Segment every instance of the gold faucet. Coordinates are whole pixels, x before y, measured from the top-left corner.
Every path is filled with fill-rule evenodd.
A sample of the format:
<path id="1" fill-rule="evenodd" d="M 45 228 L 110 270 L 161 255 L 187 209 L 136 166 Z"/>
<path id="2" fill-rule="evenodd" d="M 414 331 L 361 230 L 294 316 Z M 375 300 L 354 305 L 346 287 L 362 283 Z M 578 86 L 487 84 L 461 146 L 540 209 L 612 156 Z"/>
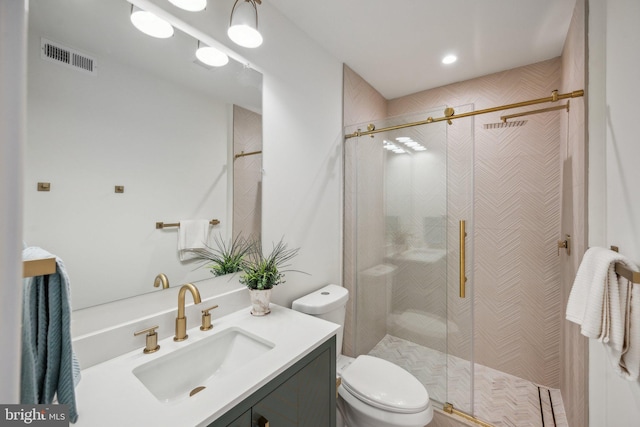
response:
<path id="1" fill-rule="evenodd" d="M 192 283 L 188 283 L 181 286 L 178 296 L 178 312 L 176 321 L 174 341 L 182 341 L 187 339 L 189 337 L 186 333 L 187 320 L 185 314 L 185 295 L 187 290 L 190 291 L 196 304 L 201 302 L 200 294 L 197 288 Z"/>
<path id="2" fill-rule="evenodd" d="M 154 287 L 159 287 L 162 283 L 162 289 L 166 289 L 169 288 L 169 282 L 168 277 L 163 273 L 159 273 L 156 277 L 154 281 Z"/>

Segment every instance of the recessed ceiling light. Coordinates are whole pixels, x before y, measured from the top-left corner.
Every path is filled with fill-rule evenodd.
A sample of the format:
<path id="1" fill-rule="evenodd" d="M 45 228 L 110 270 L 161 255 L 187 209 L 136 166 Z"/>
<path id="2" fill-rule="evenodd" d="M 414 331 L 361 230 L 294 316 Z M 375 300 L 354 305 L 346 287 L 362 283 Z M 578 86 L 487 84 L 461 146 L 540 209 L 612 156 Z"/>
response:
<path id="1" fill-rule="evenodd" d="M 457 56 L 453 55 L 447 55 L 442 59 L 442 63 L 445 64 L 451 64 L 457 61 Z"/>

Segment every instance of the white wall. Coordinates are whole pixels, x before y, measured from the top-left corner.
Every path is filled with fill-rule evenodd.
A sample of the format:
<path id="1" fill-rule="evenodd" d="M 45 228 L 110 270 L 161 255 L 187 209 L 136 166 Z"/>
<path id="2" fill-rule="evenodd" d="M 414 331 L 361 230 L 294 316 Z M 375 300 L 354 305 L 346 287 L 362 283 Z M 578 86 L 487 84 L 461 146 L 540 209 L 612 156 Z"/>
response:
<path id="1" fill-rule="evenodd" d="M 155 221 L 174 222 L 184 219 L 219 219 L 221 224 L 210 228 L 211 233 L 228 237 L 227 200 L 227 148 L 230 131 L 227 127 L 227 116 L 230 110 L 225 103 L 119 62 L 105 54 L 100 57 L 98 77 L 90 76 L 40 58 L 40 34 L 30 31 L 29 43 L 28 116 L 25 175 L 25 241 L 29 245 L 42 247 L 64 260 L 71 282 L 73 308 L 77 309 L 153 291 L 153 279 L 158 273 L 165 272 L 173 286 L 210 275 L 206 269 L 194 270 L 198 264 L 180 262 L 176 252 L 178 229 L 155 230 Z M 51 182 L 51 192 L 37 192 L 38 181 Z M 124 185 L 124 194 L 114 193 L 114 185 Z"/>
<path id="2" fill-rule="evenodd" d="M 19 403 L 19 380 L 21 305 L 22 297 L 21 278 L 22 274 L 21 255 L 22 225 L 22 176 L 23 146 L 25 135 L 26 82 L 23 78 L 26 71 L 26 5 L 24 1 L 10 0 L 0 0 L 0 350 L 0 365 L 3 370 L 0 383 L 0 403 Z"/>
<path id="3" fill-rule="evenodd" d="M 640 26 L 640 3 L 636 0 L 589 0 L 589 83 L 588 87 L 589 105 L 589 246 L 618 245 L 622 253 L 636 261 L 640 261 L 640 201 L 637 190 L 637 184 L 640 180 L 640 170 L 637 165 L 640 154 L 640 146 L 638 136 L 638 103 L 640 99 L 640 86 L 636 83 L 640 66 Z M 601 345 L 591 339 L 589 355 L 589 425 L 595 427 L 636 427 L 640 418 L 640 382 L 623 380 L 614 373 Z"/>
<path id="4" fill-rule="evenodd" d="M 308 274 L 291 273 L 287 275 L 287 283 L 278 287 L 273 294 L 274 302 L 288 306 L 296 298 L 327 283 L 341 284 L 342 174 L 342 64 L 323 50 L 266 2 L 259 6 L 261 28 L 266 42 L 256 53 L 255 60 L 264 74 L 263 87 L 263 169 L 263 241 L 266 249 L 283 236 L 290 247 L 301 247 L 300 253 L 291 266 Z M 255 52 L 242 52 L 248 56 Z"/>

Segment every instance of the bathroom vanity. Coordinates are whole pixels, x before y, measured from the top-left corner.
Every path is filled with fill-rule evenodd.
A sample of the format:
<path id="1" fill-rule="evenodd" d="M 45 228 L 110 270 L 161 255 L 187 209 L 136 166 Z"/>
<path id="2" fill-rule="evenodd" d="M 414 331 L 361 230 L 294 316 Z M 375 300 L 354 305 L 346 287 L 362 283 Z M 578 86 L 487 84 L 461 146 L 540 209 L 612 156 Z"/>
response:
<path id="1" fill-rule="evenodd" d="M 190 319 L 187 341 L 175 342 L 172 337 L 159 340 L 160 350 L 150 354 L 143 354 L 144 339 L 138 349 L 95 365 L 82 371 L 82 379 L 77 388 L 78 427 L 151 425 L 166 426 L 258 426 L 262 417 L 273 425 L 284 426 L 326 427 L 335 425 L 335 370 L 336 350 L 335 337 L 338 325 L 273 304 L 271 314 L 263 317 L 251 316 L 249 307 L 213 320 L 213 330 L 200 331 L 197 318 Z"/>
<path id="2" fill-rule="evenodd" d="M 336 420 L 335 365 L 336 357 L 335 337 L 332 337 L 291 367 L 212 423 L 209 427 L 248 427 L 269 425 L 284 427 L 334 427 Z"/>

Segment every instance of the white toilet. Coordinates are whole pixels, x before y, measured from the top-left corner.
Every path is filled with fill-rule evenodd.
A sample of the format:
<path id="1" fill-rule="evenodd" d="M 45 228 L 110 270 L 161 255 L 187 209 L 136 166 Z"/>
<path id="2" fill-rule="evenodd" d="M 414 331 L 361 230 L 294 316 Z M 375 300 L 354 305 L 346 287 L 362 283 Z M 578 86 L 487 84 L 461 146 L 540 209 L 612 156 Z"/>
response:
<path id="1" fill-rule="evenodd" d="M 413 375 L 389 361 L 366 355 L 362 355 L 354 359 L 341 355 L 343 332 L 348 294 L 345 288 L 335 285 L 328 285 L 323 288 L 294 301 L 292 306 L 294 310 L 318 317 L 342 325 L 337 334 L 337 374 L 343 380 L 338 390 L 339 394 L 338 403 L 339 414 L 343 417 L 347 427 L 424 427 L 433 419 L 433 410 L 427 390 Z M 338 416 L 338 424 L 342 418 Z"/>

